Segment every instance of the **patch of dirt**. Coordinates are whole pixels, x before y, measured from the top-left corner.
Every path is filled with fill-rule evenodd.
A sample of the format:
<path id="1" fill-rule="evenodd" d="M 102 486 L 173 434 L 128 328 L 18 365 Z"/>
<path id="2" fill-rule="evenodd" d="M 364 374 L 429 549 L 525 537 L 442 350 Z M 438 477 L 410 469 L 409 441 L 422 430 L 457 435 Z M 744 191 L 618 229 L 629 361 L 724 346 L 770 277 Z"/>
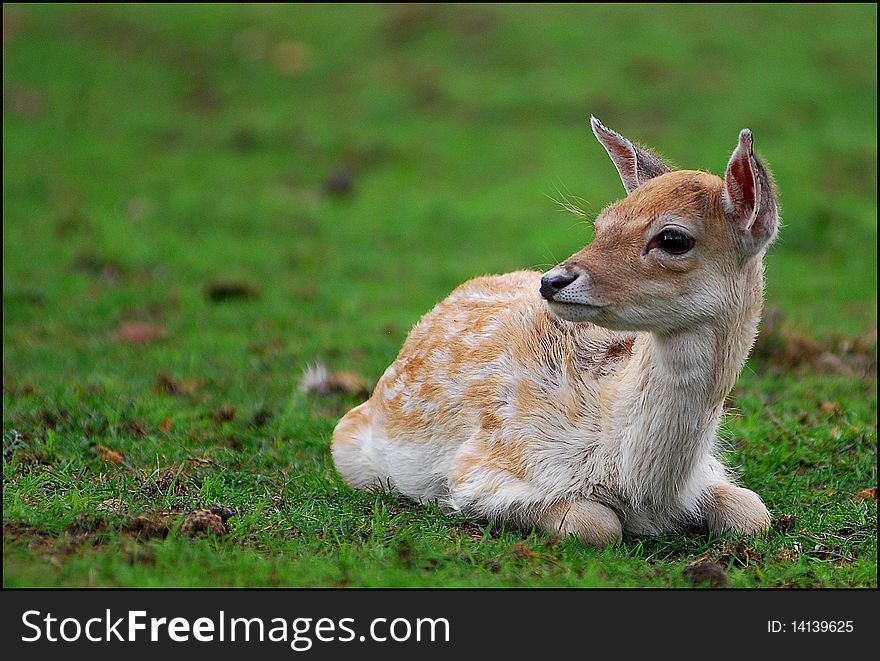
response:
<path id="1" fill-rule="evenodd" d="M 210 301 L 215 302 L 222 302 L 237 299 L 254 299 L 260 297 L 260 292 L 258 288 L 246 282 L 229 280 L 216 280 L 210 282 L 205 285 L 205 294 Z"/>
<path id="2" fill-rule="evenodd" d="M 84 272 L 105 282 L 110 283 L 115 283 L 120 281 L 126 274 L 124 267 L 118 262 L 112 259 L 100 257 L 90 253 L 83 253 L 78 256 L 73 263 L 74 270 Z M 67 222 L 71 222 L 68 218 Z"/>
<path id="3" fill-rule="evenodd" d="M 18 87 L 18 88 L 3 89 L 3 113 L 29 120 L 37 119 L 43 116 L 46 112 L 47 104 L 43 96 L 35 90 L 31 89 Z"/>
<path id="4" fill-rule="evenodd" d="M 95 510 L 100 512 L 121 513 L 123 510 L 123 504 L 120 498 L 111 498 L 110 499 L 106 499 L 96 506 Z"/>
<path id="5" fill-rule="evenodd" d="M 196 536 L 204 534 L 214 534 L 220 536 L 227 535 L 229 531 L 223 518 L 218 514 L 211 510 L 205 509 L 198 509 L 192 511 L 185 516 L 181 529 L 181 532 L 190 536 Z"/>
<path id="6" fill-rule="evenodd" d="M 119 515 L 122 504 L 118 499 L 107 499 L 97 506 L 94 510 L 111 514 L 98 515 L 88 512 L 79 515 L 60 533 L 21 523 L 3 523 L 4 538 L 18 539 L 26 543 L 28 548 L 50 558 L 53 564 L 60 564 L 60 556 L 72 553 L 85 545 L 95 546 L 107 542 L 107 533 L 119 532 L 139 542 L 155 539 L 164 539 L 181 518 L 182 510 L 173 508 L 155 512 L 151 511 L 128 517 Z M 233 510 L 216 503 L 209 509 L 197 509 L 190 512 L 184 517 L 181 527 L 183 533 L 192 536 L 210 533 L 224 535 L 229 533 L 226 521 L 236 514 Z M 126 543 L 123 537 L 121 550 L 130 563 L 151 562 L 152 552 Z"/>
<path id="7" fill-rule="evenodd" d="M 225 106 L 225 102 L 221 93 L 218 87 L 212 83 L 206 72 L 202 70 L 198 70 L 191 75 L 189 80 L 190 88 L 188 99 L 191 107 L 198 112 L 209 115 L 215 113 Z"/>
<path id="8" fill-rule="evenodd" d="M 38 425 L 41 429 L 51 429 L 55 430 L 60 427 L 69 426 L 72 422 L 72 415 L 64 408 L 52 409 L 45 408 L 40 410 L 37 417 Z"/>
<path id="9" fill-rule="evenodd" d="M 220 424 L 234 420 L 236 416 L 236 410 L 232 405 L 224 404 L 213 413 L 212 418 L 216 424 Z"/>
<path id="10" fill-rule="evenodd" d="M 165 538 L 173 526 L 181 510 L 176 510 L 172 509 L 153 513 L 145 513 L 133 517 L 123 526 L 123 530 L 133 536 L 140 541 L 157 538 Z"/>
<path id="11" fill-rule="evenodd" d="M 20 289 L 16 287 L 12 287 L 3 292 L 4 301 L 13 302 L 19 302 L 37 307 L 41 307 L 45 304 L 46 300 L 45 294 L 41 291 L 34 289 Z"/>
<path id="12" fill-rule="evenodd" d="M 831 338 L 821 341 L 802 334 L 792 328 L 780 310 L 770 308 L 765 311 L 761 328 L 751 355 L 753 360 L 779 372 L 802 368 L 808 368 L 819 372 L 840 374 L 865 378 L 873 374 L 877 367 L 877 327 L 868 330 L 854 338 Z"/>
<path id="13" fill-rule="evenodd" d="M 295 41 L 286 41 L 276 44 L 271 50 L 271 63 L 275 70 L 285 76 L 291 77 L 295 77 L 306 69 L 312 59 L 311 49 L 306 44 Z"/>
<path id="14" fill-rule="evenodd" d="M 122 554 L 128 564 L 133 566 L 141 564 L 150 565 L 155 564 L 155 551 L 152 547 L 137 543 L 137 537 L 134 542 L 123 545 Z"/>
<path id="15" fill-rule="evenodd" d="M 269 340 L 254 343 L 249 346 L 249 351 L 259 356 L 272 355 L 276 354 L 284 347 L 284 342 L 282 338 L 275 337 Z"/>
<path id="16" fill-rule="evenodd" d="M 791 549 L 783 549 L 773 557 L 773 561 L 778 562 L 793 563 L 797 561 L 800 556 L 797 550 Z"/>
<path id="17" fill-rule="evenodd" d="M 771 526 L 774 531 L 785 532 L 791 530 L 797 518 L 794 514 L 781 514 L 776 516 L 772 519 Z"/>
<path id="18" fill-rule="evenodd" d="M 393 46 L 401 46 L 414 41 L 440 23 L 443 18 L 443 11 L 441 6 L 432 4 L 422 4 L 406 4 L 390 6 L 388 17 L 385 22 L 384 30 L 387 41 Z"/>
<path id="19" fill-rule="evenodd" d="M 242 126 L 234 130 L 229 139 L 229 145 L 235 151 L 241 153 L 253 153 L 260 145 L 261 138 L 259 133 L 253 126 Z"/>
<path id="20" fill-rule="evenodd" d="M 251 425 L 256 428 L 259 429 L 265 426 L 273 417 L 273 413 L 269 410 L 265 408 L 261 408 L 252 416 Z"/>
<path id="21" fill-rule="evenodd" d="M 120 426 L 121 430 L 127 434 L 140 438 L 147 436 L 148 432 L 148 426 L 145 420 L 138 418 L 134 419 L 124 419 Z"/>
<path id="22" fill-rule="evenodd" d="M 3 40 L 4 44 L 9 40 L 20 32 L 25 25 L 24 17 L 21 10 L 4 4 L 2 10 L 2 18 Z"/>
<path id="23" fill-rule="evenodd" d="M 395 555 L 398 561 L 410 568 L 414 566 L 417 555 L 411 543 L 407 541 L 400 541 L 395 548 Z"/>
<path id="24" fill-rule="evenodd" d="M 234 509 L 223 506 L 219 503 L 213 503 L 209 509 L 210 512 L 220 517 L 224 523 L 234 516 L 235 516 L 235 511 Z"/>
<path id="25" fill-rule="evenodd" d="M 351 196 L 355 191 L 357 178 L 368 170 L 374 169 L 392 159 L 394 155 L 390 149 L 382 145 L 375 144 L 370 146 L 354 146 L 348 149 L 337 164 L 327 173 L 322 182 L 321 189 L 325 196 L 333 198 L 345 198 Z M 310 298 L 308 288 L 304 292 L 306 298 Z M 307 226 L 311 226 L 313 221 L 308 221 Z M 290 182 L 295 186 L 295 182 Z"/>
<path id="26" fill-rule="evenodd" d="M 524 542 L 520 541 L 515 543 L 510 550 L 510 554 L 517 560 L 532 560 L 540 556 L 527 546 Z"/>
<path id="27" fill-rule="evenodd" d="M 62 532 L 58 532 L 19 522 L 3 524 L 4 537 L 25 541 L 28 549 L 44 554 L 57 559 L 59 555 L 66 555 L 74 552 L 85 545 L 96 546 L 105 543 L 106 537 L 103 533 L 113 530 L 113 523 L 106 518 L 89 513 L 82 513 L 75 518 Z"/>
<path id="28" fill-rule="evenodd" d="M 3 390 L 11 396 L 18 397 L 26 397 L 34 395 L 37 391 L 35 387 L 32 383 L 27 382 L 23 384 L 10 384 L 4 375 L 3 382 Z"/>
<path id="29" fill-rule="evenodd" d="M 96 533 L 106 531 L 110 529 L 109 521 L 102 517 L 89 513 L 82 513 L 76 517 L 74 521 L 66 527 L 66 532 L 75 537 L 87 537 Z"/>
<path id="30" fill-rule="evenodd" d="M 195 394 L 201 387 L 205 385 L 205 381 L 201 379 L 178 379 L 167 373 L 162 372 L 158 375 L 156 381 L 156 390 L 162 393 L 173 396 L 190 396 Z"/>
<path id="31" fill-rule="evenodd" d="M 180 500 L 184 500 L 189 497 L 191 484 L 182 467 L 176 463 L 163 469 L 157 468 L 148 474 L 145 470 L 135 471 L 134 478 L 141 494 L 149 497 L 170 496 Z"/>
<path id="32" fill-rule="evenodd" d="M 730 585 L 730 579 L 728 574 L 724 567 L 717 562 L 707 560 L 703 560 L 692 563 L 683 569 L 683 575 L 692 585 L 706 585 L 712 587 L 725 587 Z"/>
<path id="33" fill-rule="evenodd" d="M 734 542 L 724 542 L 717 556 L 717 561 L 726 567 L 731 563 L 743 568 L 748 567 L 750 564 L 763 562 L 765 555 L 761 552 L 757 551 L 745 540 L 738 540 Z"/>
<path id="34" fill-rule="evenodd" d="M 347 164 L 338 167 L 328 174 L 322 185 L 323 190 L 329 197 L 346 197 L 352 194 L 354 189 L 355 173 L 354 168 Z"/>
<path id="35" fill-rule="evenodd" d="M 384 25 L 384 36 L 389 45 L 396 47 L 403 47 L 415 42 L 430 33 L 447 32 L 462 38 L 464 44 L 472 48 L 484 45 L 488 35 L 497 23 L 496 15 L 487 11 L 488 7 L 478 7 L 462 5 L 451 7 L 441 5 L 418 3 L 405 3 L 388 6 L 388 15 Z"/>
<path id="36" fill-rule="evenodd" d="M 18 522 L 3 522 L 3 529 L 4 537 L 8 536 L 13 539 L 20 539 L 33 537 L 38 538 L 49 538 L 53 539 L 57 538 L 57 534 L 31 525 Z"/>
<path id="37" fill-rule="evenodd" d="M 465 522 L 455 528 L 455 534 L 471 540 L 478 541 L 483 539 L 485 532 L 483 528 L 475 523 L 471 522 Z M 498 539 L 501 535 L 501 530 L 498 526 L 493 525 L 488 534 L 488 539 Z"/>

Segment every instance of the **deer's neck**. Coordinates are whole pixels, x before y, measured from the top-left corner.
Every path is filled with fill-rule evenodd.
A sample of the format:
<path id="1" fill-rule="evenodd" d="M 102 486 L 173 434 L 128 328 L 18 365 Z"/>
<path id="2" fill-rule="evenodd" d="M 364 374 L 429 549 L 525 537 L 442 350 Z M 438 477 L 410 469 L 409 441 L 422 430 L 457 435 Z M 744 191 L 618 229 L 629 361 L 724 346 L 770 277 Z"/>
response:
<path id="1" fill-rule="evenodd" d="M 670 335 L 646 334 L 639 339 L 633 358 L 622 375 L 621 385 L 626 396 L 619 398 L 615 416 L 621 439 L 621 485 L 627 498 L 636 508 L 655 511 L 678 510 L 696 495 L 688 493 L 696 471 L 703 467 L 707 455 L 713 451 L 725 399 L 731 390 L 752 346 L 760 317 L 763 280 L 760 269 L 746 280 L 742 289 L 748 293 L 725 319 L 716 319 L 697 329 Z"/>

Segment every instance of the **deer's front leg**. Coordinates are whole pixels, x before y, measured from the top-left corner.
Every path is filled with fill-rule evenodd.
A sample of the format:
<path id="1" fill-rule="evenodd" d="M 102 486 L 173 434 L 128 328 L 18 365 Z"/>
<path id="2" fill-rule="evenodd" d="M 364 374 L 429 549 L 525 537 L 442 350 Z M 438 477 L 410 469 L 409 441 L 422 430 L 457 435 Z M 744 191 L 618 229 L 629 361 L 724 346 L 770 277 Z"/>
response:
<path id="1" fill-rule="evenodd" d="M 584 499 L 554 503 L 548 507 L 543 504 L 546 492 L 541 486 L 530 482 L 519 461 L 506 451 L 506 445 L 493 445 L 485 432 L 478 432 L 462 446 L 454 458 L 449 473 L 450 501 L 454 508 L 471 515 L 510 521 L 522 528 L 538 527 L 552 536 L 575 535 L 585 545 L 602 546 L 621 540 L 622 526 L 616 513 L 604 505 Z"/>
<path id="2" fill-rule="evenodd" d="M 706 515 L 706 521 L 710 530 L 717 534 L 729 531 L 746 534 L 756 534 L 770 527 L 770 513 L 758 495 L 750 490 L 727 484 L 717 484 L 709 488 L 708 493 Z"/>
<path id="3" fill-rule="evenodd" d="M 575 500 L 577 501 L 557 503 L 544 512 L 537 522 L 537 526 L 552 536 L 560 536 L 575 535 L 585 546 L 603 546 L 619 541 L 622 537 L 622 528 L 621 521 L 613 510 L 597 502 L 586 500 Z"/>

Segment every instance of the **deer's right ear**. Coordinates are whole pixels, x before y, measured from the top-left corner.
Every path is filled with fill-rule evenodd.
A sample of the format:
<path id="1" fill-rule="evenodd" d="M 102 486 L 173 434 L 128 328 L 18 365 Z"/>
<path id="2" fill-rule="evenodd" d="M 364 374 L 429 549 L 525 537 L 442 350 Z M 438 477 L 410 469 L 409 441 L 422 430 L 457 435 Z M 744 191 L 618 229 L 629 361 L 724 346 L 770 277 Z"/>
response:
<path id="1" fill-rule="evenodd" d="M 671 171 L 670 167 L 650 152 L 633 144 L 630 140 L 603 125 L 595 116 L 591 116 L 591 127 L 596 137 L 605 149 L 616 167 L 628 194 L 649 179 Z"/>
<path id="2" fill-rule="evenodd" d="M 753 137 L 750 129 L 744 129 L 740 132 L 738 144 L 731 157 L 725 174 L 723 192 L 723 202 L 725 210 L 740 230 L 744 249 L 748 255 L 756 253 L 775 238 L 778 228 L 778 206 L 773 183 L 768 172 L 761 162 L 753 153 Z"/>

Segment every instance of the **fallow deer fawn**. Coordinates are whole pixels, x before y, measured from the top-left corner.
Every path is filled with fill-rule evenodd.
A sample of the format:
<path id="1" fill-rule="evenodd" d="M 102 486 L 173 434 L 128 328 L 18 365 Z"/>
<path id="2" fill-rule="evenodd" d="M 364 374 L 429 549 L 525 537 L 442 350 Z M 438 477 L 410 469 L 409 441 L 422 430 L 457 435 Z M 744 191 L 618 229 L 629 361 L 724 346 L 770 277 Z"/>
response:
<path id="1" fill-rule="evenodd" d="M 584 544 L 602 545 L 620 540 L 622 533 L 653 534 L 701 526 L 715 532 L 757 533 L 769 526 L 769 512 L 755 492 L 736 486 L 718 456 L 717 430 L 725 401 L 756 337 L 763 296 L 763 254 L 777 233 L 778 215 L 773 184 L 763 164 L 753 155 L 751 131 L 742 130 L 723 179 L 704 171 L 673 170 L 654 155 L 592 118 L 592 129 L 617 168 L 628 195 L 604 209 L 595 220 L 595 240 L 544 275 L 529 271 L 471 279 L 416 323 L 396 360 L 379 380 L 370 399 L 346 413 L 333 432 L 332 453 L 338 472 L 352 488 L 384 487 L 418 501 L 436 500 L 445 508 L 559 535 L 575 534 Z"/>

